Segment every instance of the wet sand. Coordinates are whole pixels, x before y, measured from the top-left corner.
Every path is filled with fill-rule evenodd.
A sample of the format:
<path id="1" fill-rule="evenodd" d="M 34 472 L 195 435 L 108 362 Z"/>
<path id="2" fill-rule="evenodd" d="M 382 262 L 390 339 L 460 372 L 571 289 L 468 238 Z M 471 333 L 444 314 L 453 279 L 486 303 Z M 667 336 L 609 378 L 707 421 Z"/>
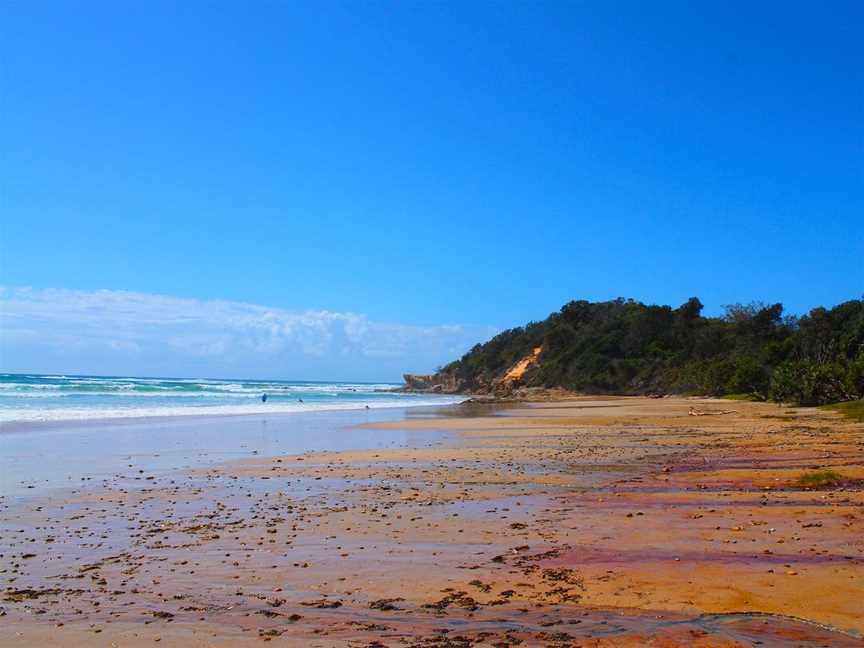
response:
<path id="1" fill-rule="evenodd" d="M 254 456 L 217 465 L 151 472 L 144 464 L 73 490 L 0 499 L 0 646 L 240 646 L 267 643 L 310 646 L 772 646 L 862 646 L 864 629 L 864 427 L 819 410 L 706 400 L 619 398 L 576 398 L 561 402 L 520 405 L 507 410 L 465 405 L 430 416 L 367 423 L 362 431 L 424 433 L 424 443 L 410 447 Z M 839 486 L 809 490 L 797 485 L 800 474 L 831 467 L 847 479 Z M 738 410 L 726 415 L 688 417 L 691 405 L 705 411 Z"/>

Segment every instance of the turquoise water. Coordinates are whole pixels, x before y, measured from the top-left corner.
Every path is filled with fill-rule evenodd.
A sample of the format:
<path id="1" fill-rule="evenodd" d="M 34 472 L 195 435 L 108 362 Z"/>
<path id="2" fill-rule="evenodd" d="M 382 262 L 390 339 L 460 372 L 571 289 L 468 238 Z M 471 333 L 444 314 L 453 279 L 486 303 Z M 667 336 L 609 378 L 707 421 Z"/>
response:
<path id="1" fill-rule="evenodd" d="M 13 374 L 0 374 L 0 423 L 198 415 L 226 415 L 304 412 L 320 410 L 369 409 L 445 404 L 460 401 L 458 397 L 396 393 L 390 391 L 399 385 L 388 383 L 370 383 L 189 379 Z M 267 402 L 262 402 L 262 394 L 267 394 Z"/>

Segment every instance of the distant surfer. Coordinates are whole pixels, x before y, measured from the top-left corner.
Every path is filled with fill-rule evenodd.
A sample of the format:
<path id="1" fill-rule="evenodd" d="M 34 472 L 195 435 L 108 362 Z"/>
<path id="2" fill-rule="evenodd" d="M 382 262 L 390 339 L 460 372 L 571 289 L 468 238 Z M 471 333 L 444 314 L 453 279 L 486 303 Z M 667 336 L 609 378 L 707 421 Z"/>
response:
<path id="1" fill-rule="evenodd" d="M 304 402 L 302 398 L 298 398 L 298 402 L 301 403 L 303 403 Z"/>
<path id="2" fill-rule="evenodd" d="M 263 393 L 261 397 L 261 399 L 262 403 L 266 403 L 268 396 L 266 393 Z"/>

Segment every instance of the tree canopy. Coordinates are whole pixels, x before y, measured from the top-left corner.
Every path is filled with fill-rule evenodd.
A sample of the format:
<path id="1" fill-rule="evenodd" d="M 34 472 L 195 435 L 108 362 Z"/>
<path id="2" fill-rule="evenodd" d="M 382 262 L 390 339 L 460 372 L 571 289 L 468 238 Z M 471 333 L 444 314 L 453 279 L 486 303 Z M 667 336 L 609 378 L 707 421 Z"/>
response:
<path id="1" fill-rule="evenodd" d="M 543 352 L 521 379 L 522 386 L 560 387 L 583 393 L 641 394 L 658 393 L 687 393 L 713 395 L 745 394 L 804 404 L 817 404 L 864 397 L 864 300 L 852 300 L 829 309 L 817 308 L 802 317 L 784 316 L 782 304 L 730 304 L 722 317 L 703 317 L 701 301 L 695 297 L 678 307 L 647 305 L 627 298 L 604 302 L 572 301 L 543 321 L 504 331 L 485 344 L 480 344 L 439 372 L 454 378 L 462 388 L 479 392 L 489 388 L 508 368 L 540 346 Z"/>

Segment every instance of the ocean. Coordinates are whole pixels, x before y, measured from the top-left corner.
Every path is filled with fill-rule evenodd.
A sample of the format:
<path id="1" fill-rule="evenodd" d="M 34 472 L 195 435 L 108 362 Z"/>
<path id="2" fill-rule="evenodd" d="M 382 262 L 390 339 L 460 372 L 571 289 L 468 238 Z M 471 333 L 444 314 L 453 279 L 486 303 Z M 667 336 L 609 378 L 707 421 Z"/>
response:
<path id="1" fill-rule="evenodd" d="M 392 392 L 398 384 L 384 383 L 282 381 L 154 378 L 59 375 L 0 374 L 0 423 L 51 421 L 82 421 L 98 419 L 158 417 L 170 416 L 259 414 L 361 409 L 372 409 L 447 404 L 461 401 L 460 397 Z M 260 398 L 267 394 L 266 403 Z"/>

